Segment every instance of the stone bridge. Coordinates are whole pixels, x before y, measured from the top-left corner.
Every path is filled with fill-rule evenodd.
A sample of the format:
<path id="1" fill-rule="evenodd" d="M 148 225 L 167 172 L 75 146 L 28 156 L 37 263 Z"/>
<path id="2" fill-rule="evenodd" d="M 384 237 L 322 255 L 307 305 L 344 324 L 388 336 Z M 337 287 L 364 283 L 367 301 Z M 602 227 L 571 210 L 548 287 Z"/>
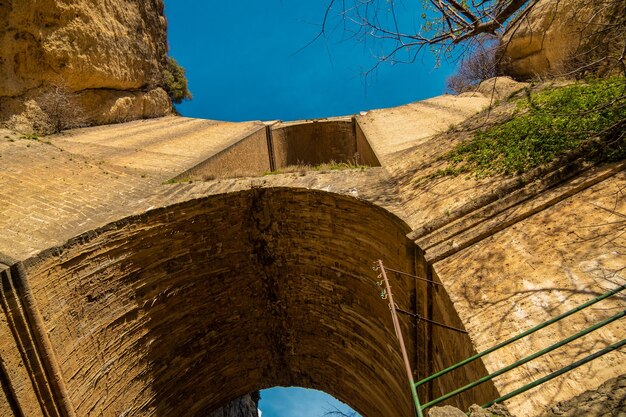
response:
<path id="1" fill-rule="evenodd" d="M 444 284 L 440 286 L 392 273 L 392 284 L 399 308 L 464 331 L 456 331 L 404 315 L 401 320 L 416 377 L 423 377 L 624 283 L 624 224 L 626 179 L 623 164 L 593 166 L 577 163 L 546 170 L 536 177 L 479 179 L 459 177 L 424 180 L 454 143 L 437 134 L 480 110 L 490 100 L 478 95 L 469 97 L 444 96 L 393 109 L 376 110 L 354 117 L 287 123 L 230 123 L 173 117 L 78 130 L 41 141 L 28 140 L 3 131 L 0 139 L 0 266 L 2 281 L 0 320 L 0 416 L 201 416 L 246 393 L 276 385 L 310 387 L 328 392 L 368 417 L 412 416 L 412 404 L 387 305 L 381 298 L 372 262 L 381 258 L 389 267 Z M 598 308 L 575 316 L 420 390 L 424 400 L 495 370 L 623 308 L 624 298 L 617 297 Z M 617 321 L 578 342 L 456 398 L 452 403 L 463 406 L 490 400 L 622 338 L 626 325 Z M 506 403 L 516 416 L 538 416 L 547 406 L 578 396 L 625 372 L 623 353 L 614 352 Z M 294 165 L 357 161 L 369 168 L 318 172 L 302 167 L 292 172 L 264 175 Z"/>

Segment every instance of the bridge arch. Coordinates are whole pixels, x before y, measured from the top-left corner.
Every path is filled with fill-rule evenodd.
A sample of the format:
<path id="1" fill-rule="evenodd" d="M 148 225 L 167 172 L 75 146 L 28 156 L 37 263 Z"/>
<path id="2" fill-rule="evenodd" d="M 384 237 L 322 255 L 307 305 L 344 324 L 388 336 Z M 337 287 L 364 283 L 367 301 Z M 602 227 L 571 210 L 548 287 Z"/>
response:
<path id="1" fill-rule="evenodd" d="M 351 197 L 303 189 L 256 189 L 201 198 L 130 217 L 74 238 L 61 248 L 52 249 L 24 262 L 25 274 L 45 329 L 68 402 L 78 415 L 100 415 L 199 416 L 249 392 L 273 386 L 300 386 L 322 390 L 347 403 L 366 417 L 412 415 L 412 406 L 386 303 L 381 298 L 372 266 L 377 257 L 404 271 L 415 272 L 415 246 L 406 236 L 410 229 L 399 218 L 374 205 Z M 415 305 L 415 283 L 410 279 L 396 283 L 393 290 L 399 304 L 410 309 Z M 409 346 L 415 346 L 415 330 L 407 319 L 402 324 Z"/>

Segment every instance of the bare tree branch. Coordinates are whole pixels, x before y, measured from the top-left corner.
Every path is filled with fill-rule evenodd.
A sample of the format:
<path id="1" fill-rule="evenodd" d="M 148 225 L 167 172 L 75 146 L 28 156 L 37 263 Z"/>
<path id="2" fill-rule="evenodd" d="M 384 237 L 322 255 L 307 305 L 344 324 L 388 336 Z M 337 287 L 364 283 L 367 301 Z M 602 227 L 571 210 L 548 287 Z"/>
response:
<path id="1" fill-rule="evenodd" d="M 423 12 L 419 18 L 421 24 L 419 30 L 402 28 L 396 12 L 396 5 L 400 0 L 343 0 L 340 6 L 336 1 L 331 0 L 328 4 L 319 36 L 324 34 L 332 9 L 345 22 L 346 28 L 360 40 L 368 38 L 383 42 L 395 42 L 393 46 L 388 45 L 382 49 L 390 51 L 381 58 L 382 61 L 396 61 L 407 62 L 407 59 L 399 60 L 394 57 L 402 51 L 421 51 L 423 46 L 437 47 L 439 51 L 448 54 L 461 43 L 469 42 L 483 34 L 496 35 L 510 20 L 526 13 L 536 4 L 538 0 L 421 0 Z M 415 54 L 410 52 L 408 61 L 415 60 Z M 416 4 L 419 0 L 413 0 Z M 332 8 L 339 6 L 337 10 Z"/>

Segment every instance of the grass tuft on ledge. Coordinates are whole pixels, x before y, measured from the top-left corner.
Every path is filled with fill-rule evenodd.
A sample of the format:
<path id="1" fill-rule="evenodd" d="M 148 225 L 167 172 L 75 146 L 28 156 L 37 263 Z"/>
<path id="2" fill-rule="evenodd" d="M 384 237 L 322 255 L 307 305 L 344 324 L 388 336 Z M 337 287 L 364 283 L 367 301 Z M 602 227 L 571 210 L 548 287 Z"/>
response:
<path id="1" fill-rule="evenodd" d="M 264 176 L 291 173 L 303 173 L 309 171 L 325 171 L 348 170 L 360 170 L 362 171 L 370 167 L 365 165 L 361 165 L 354 161 L 346 162 L 340 162 L 330 161 L 330 162 L 317 165 L 301 164 L 291 165 L 276 169 L 275 171 L 268 171 L 263 174 Z"/>

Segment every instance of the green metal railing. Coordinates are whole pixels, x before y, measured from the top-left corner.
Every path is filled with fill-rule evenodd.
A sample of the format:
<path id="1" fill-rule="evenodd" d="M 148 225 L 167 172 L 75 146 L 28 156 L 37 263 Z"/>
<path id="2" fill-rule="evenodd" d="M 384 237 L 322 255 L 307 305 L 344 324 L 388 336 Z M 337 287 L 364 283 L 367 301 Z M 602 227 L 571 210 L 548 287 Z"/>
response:
<path id="1" fill-rule="evenodd" d="M 418 398 L 414 401 L 418 417 L 422 415 L 424 410 L 481 384 L 548 353 L 596 330 L 626 316 L 626 309 L 579 332 L 497 371 L 421 405 Z M 612 296 L 626 289 L 626 284 L 614 289 L 558 316 L 553 318 L 503 342 L 419 381 L 413 384 L 412 390 L 424 384 L 463 366 L 473 361 L 498 350 L 533 333 L 559 321 L 588 307 Z M 502 402 L 542 384 L 605 354 L 620 348 L 626 344 L 626 339 L 624 339 L 537 380 L 527 384 L 509 393 L 483 405 L 483 408 Z"/>
<path id="2" fill-rule="evenodd" d="M 528 384 L 490 402 L 483 405 L 482 407 L 485 408 L 489 407 L 494 404 L 502 402 L 542 384 L 561 375 L 582 365 L 608 353 L 618 349 L 626 345 L 626 339 L 624 339 L 619 342 L 613 344 L 599 351 L 573 363 L 561 369 Z"/>

